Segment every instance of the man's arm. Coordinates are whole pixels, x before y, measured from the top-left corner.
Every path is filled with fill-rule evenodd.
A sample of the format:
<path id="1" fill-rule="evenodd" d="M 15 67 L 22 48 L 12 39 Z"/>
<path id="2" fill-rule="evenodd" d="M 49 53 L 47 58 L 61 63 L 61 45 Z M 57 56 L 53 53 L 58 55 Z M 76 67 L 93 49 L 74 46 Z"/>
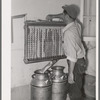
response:
<path id="1" fill-rule="evenodd" d="M 68 83 L 72 84 L 73 82 L 74 84 L 74 76 L 73 72 L 74 70 L 75 62 L 73 62 L 69 60 L 68 69 L 68 75 L 69 73 L 68 78 Z"/>
<path id="2" fill-rule="evenodd" d="M 58 18 L 64 20 L 64 18 L 63 13 L 58 13 L 60 14 L 50 14 L 46 16 L 46 20 L 52 21 L 53 18 Z"/>

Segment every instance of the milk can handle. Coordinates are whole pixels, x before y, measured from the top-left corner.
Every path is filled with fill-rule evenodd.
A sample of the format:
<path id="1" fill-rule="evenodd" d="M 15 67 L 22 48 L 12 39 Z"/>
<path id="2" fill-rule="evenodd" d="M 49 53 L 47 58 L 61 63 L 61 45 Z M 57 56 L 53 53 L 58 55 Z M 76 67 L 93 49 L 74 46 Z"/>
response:
<path id="1" fill-rule="evenodd" d="M 35 78 L 35 74 L 34 75 L 33 73 L 32 78 Z"/>
<path id="2" fill-rule="evenodd" d="M 45 80 L 46 85 L 48 82 L 48 80 Z"/>
<path id="3" fill-rule="evenodd" d="M 52 79 L 55 79 L 56 77 L 56 75 L 54 75 L 53 74 Z"/>
<path id="4" fill-rule="evenodd" d="M 63 79 L 66 79 L 67 77 L 66 73 L 65 75 L 64 75 L 59 78 Z"/>

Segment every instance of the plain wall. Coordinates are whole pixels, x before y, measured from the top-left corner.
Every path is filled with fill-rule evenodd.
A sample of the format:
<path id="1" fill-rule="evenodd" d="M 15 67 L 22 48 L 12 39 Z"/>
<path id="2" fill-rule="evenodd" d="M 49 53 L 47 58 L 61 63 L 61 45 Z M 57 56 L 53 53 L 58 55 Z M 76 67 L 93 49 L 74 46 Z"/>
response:
<path id="1" fill-rule="evenodd" d="M 12 0 L 12 6 L 11 10 L 12 8 L 11 14 L 12 12 L 12 16 L 15 15 L 19 15 L 25 13 L 27 13 L 27 19 L 30 19 L 28 20 L 32 19 L 32 20 L 40 18 L 38 19 L 45 19 L 46 15 L 48 14 L 59 13 L 63 11 L 61 7 L 66 4 L 75 4 L 81 6 L 80 4 L 81 0 Z"/>

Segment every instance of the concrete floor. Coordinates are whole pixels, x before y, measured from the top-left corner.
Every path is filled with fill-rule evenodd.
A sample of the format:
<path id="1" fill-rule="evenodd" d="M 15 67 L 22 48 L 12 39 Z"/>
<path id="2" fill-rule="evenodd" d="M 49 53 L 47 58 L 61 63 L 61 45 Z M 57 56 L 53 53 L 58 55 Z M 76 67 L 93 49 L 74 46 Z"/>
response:
<path id="1" fill-rule="evenodd" d="M 11 100 L 30 100 L 30 86 L 28 85 L 24 85 L 26 86 L 22 86 L 16 87 L 11 89 Z"/>

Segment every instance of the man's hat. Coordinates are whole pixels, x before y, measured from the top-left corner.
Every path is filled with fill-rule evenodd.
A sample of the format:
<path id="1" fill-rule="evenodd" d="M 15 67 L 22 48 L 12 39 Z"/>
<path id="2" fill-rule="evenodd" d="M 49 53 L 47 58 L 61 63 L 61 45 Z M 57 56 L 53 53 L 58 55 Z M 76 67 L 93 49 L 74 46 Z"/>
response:
<path id="1" fill-rule="evenodd" d="M 78 6 L 74 5 L 64 5 L 66 6 L 62 6 L 62 7 L 67 13 L 71 18 L 76 19 L 80 11 Z"/>

